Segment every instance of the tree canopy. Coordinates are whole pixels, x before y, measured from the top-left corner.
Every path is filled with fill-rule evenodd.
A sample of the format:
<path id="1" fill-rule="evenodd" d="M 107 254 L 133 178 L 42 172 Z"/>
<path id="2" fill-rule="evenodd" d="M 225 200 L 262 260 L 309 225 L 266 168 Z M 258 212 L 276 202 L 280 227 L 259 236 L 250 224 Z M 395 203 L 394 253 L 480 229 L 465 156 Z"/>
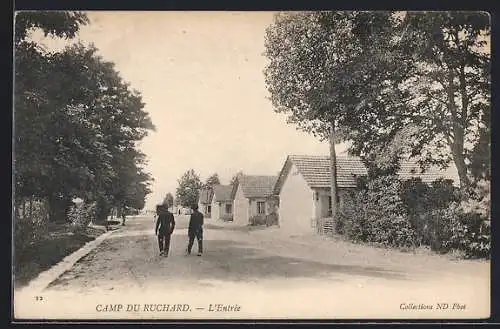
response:
<path id="1" fill-rule="evenodd" d="M 29 197 L 34 196 L 48 198 L 52 208 L 66 207 L 72 198 L 79 197 L 88 201 L 100 201 L 103 217 L 111 207 L 143 209 L 146 195 L 150 193 L 149 184 L 152 179 L 143 169 L 146 162 L 145 155 L 136 149 L 136 143 L 146 136 L 154 127 L 144 107 L 140 93 L 130 88 L 129 84 L 123 81 L 111 62 L 106 61 L 98 55 L 96 47 L 77 44 L 68 46 L 59 52 L 51 52 L 40 47 L 28 39 L 29 29 L 40 28 L 47 34 L 69 38 L 74 37 L 80 25 L 89 22 L 85 14 L 72 12 L 22 12 L 16 15 L 15 82 L 15 111 L 14 116 L 15 152 L 15 167 L 16 197 Z"/>
<path id="2" fill-rule="evenodd" d="M 16 13 L 15 18 L 15 27 L 14 34 L 16 43 L 24 41 L 31 31 L 38 28 L 42 30 L 45 36 L 50 35 L 61 38 L 66 38 L 66 39 L 75 37 L 82 25 L 87 25 L 89 20 L 85 13 L 76 11 L 21 11 Z"/>
<path id="3" fill-rule="evenodd" d="M 184 173 L 178 181 L 178 186 L 176 190 L 176 200 L 178 200 L 181 206 L 185 207 L 189 207 L 195 204 L 198 204 L 198 202 L 200 191 L 203 185 L 198 174 L 193 169 L 189 169 Z"/>
<path id="4" fill-rule="evenodd" d="M 204 185 L 205 188 L 213 188 L 213 186 L 222 184 L 220 182 L 220 181 L 219 177 L 217 173 L 215 173 L 208 177 Z"/>
<path id="5" fill-rule="evenodd" d="M 174 205 L 174 197 L 172 193 L 168 192 L 165 197 L 163 201 L 165 205 L 166 203 L 169 207 Z"/>
<path id="6" fill-rule="evenodd" d="M 241 177 L 243 175 L 243 171 L 239 170 L 241 171 L 239 171 L 233 175 L 230 181 L 230 185 L 235 185 L 239 177 Z"/>
<path id="7" fill-rule="evenodd" d="M 450 165 L 451 160 L 457 166 L 462 187 L 468 185 L 472 163 L 476 171 L 487 171 L 489 128 L 490 94 L 490 51 L 484 51 L 490 28 L 488 16 L 483 13 L 453 12 L 373 12 L 339 11 L 335 12 L 299 12 L 278 14 L 266 34 L 266 55 L 269 61 L 264 73 L 268 89 L 276 112 L 288 114 L 287 121 L 323 140 L 328 138 L 328 128 L 334 123 L 338 130 L 336 138 L 350 140 L 350 153 L 361 156 L 368 162 L 374 162 L 376 155 L 384 152 L 393 154 L 392 163 L 397 163 L 403 157 L 418 159 L 423 169 L 430 164 Z"/>

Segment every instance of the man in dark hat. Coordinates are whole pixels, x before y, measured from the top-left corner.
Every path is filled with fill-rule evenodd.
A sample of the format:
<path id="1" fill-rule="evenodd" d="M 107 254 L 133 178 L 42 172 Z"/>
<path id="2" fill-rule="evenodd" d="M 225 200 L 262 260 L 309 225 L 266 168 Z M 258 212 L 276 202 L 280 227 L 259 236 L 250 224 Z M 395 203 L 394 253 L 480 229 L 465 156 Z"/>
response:
<path id="1" fill-rule="evenodd" d="M 126 216 L 126 212 L 127 208 L 125 207 L 124 206 L 121 213 L 122 223 L 122 224 L 120 225 L 125 226 Z"/>
<path id="2" fill-rule="evenodd" d="M 202 256 L 203 248 L 203 228 L 204 218 L 202 213 L 198 211 L 198 205 L 193 203 L 192 208 L 193 212 L 190 216 L 189 226 L 188 231 L 189 242 L 188 243 L 187 252 L 188 256 L 191 252 L 192 247 L 194 243 L 194 239 L 197 238 L 198 252 L 197 256 Z"/>
<path id="3" fill-rule="evenodd" d="M 167 257 L 169 251 L 171 234 L 173 233 L 175 226 L 175 220 L 173 215 L 168 209 L 168 204 L 157 205 L 157 219 L 155 229 L 155 233 L 158 237 L 158 242 L 160 251 L 160 255 Z"/>

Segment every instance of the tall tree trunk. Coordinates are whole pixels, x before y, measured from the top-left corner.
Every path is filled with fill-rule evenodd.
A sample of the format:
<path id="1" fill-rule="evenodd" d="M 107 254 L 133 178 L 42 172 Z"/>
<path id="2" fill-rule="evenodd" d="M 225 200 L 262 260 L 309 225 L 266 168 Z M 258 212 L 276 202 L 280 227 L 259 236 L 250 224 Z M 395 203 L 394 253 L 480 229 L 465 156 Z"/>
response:
<path id="1" fill-rule="evenodd" d="M 463 154 L 463 147 L 461 150 L 459 147 L 455 146 L 452 149 L 452 154 L 453 160 L 456 166 L 459 178 L 460 184 L 460 188 L 463 190 L 467 190 L 470 185 L 469 176 L 468 178 L 467 172 L 467 168 L 465 162 L 465 158 Z"/>
<path id="2" fill-rule="evenodd" d="M 336 163 L 335 138 L 335 124 L 333 121 L 330 128 L 330 135 L 329 139 L 330 147 L 330 169 L 331 173 L 330 177 L 331 185 L 331 201 L 332 217 L 334 225 L 334 230 L 336 226 L 338 209 L 337 200 L 338 193 L 337 188 L 337 176 Z"/>
<path id="3" fill-rule="evenodd" d="M 464 146 L 465 118 L 467 112 L 466 108 L 462 108 L 461 113 L 458 113 L 458 108 L 455 99 L 454 71 L 450 68 L 448 71 L 448 84 L 447 93 L 448 109 L 451 114 L 453 122 L 452 124 L 453 138 L 450 142 L 450 148 L 452 153 L 452 157 L 458 172 L 460 183 L 460 188 L 465 191 L 470 186 L 467 174 L 467 167 L 465 163 Z M 459 92 L 461 92 L 462 100 L 462 106 L 467 108 L 468 102 L 465 94 L 465 77 L 459 74 L 459 81 L 460 85 Z"/>

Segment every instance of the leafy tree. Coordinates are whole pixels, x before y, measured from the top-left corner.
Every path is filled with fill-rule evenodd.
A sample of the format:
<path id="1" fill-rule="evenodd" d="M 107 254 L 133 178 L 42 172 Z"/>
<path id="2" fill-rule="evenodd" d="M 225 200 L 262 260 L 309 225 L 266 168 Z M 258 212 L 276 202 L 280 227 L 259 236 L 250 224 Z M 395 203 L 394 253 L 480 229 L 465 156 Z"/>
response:
<path id="1" fill-rule="evenodd" d="M 163 202 L 169 205 L 169 206 L 173 206 L 174 204 L 174 195 L 173 197 L 172 193 L 168 192 L 165 197 Z"/>
<path id="2" fill-rule="evenodd" d="M 88 18 L 85 13 L 81 12 L 67 11 L 21 11 L 16 13 L 15 18 L 15 32 L 14 30 L 16 44 L 25 40 L 31 31 L 38 28 L 44 32 L 45 36 L 50 35 L 61 38 L 74 38 L 82 25 L 87 25 L 89 22 Z"/>
<path id="3" fill-rule="evenodd" d="M 151 193 L 150 184 L 153 179 L 149 173 L 144 172 L 142 168 L 136 166 L 134 162 L 132 162 L 128 165 L 133 168 L 135 167 L 135 171 L 121 174 L 119 169 L 119 176 L 115 179 L 117 186 L 121 186 L 122 189 L 113 194 L 114 200 L 113 204 L 120 209 L 129 209 L 142 210 L 145 205 L 145 199 L 147 195 Z"/>
<path id="4" fill-rule="evenodd" d="M 297 124 L 299 128 L 331 142 L 332 176 L 334 172 L 335 152 L 332 135 L 327 132 L 337 127 L 337 137 L 351 140 L 350 153 L 362 156 L 369 163 L 376 155 L 394 146 L 394 140 L 400 138 L 404 145 L 398 147 L 407 153 L 391 152 L 395 163 L 402 157 L 418 157 L 423 169 L 430 164 L 448 165 L 452 160 L 458 169 L 461 185 L 466 188 L 470 181 L 468 172 L 475 168 L 487 173 L 488 167 L 483 165 L 488 157 L 487 147 L 489 138 L 488 125 L 484 123 L 489 116 L 490 60 L 489 52 L 484 50 L 485 40 L 489 35 L 489 21 L 485 13 L 449 12 L 422 13 L 358 12 L 317 12 L 282 14 L 277 16 L 273 25 L 268 28 L 266 39 L 266 55 L 271 60 L 265 71 L 267 85 L 276 111 L 289 114 L 288 122 Z M 406 127 L 414 127 L 414 133 L 405 132 L 405 139 L 398 137 Z M 332 192 L 336 190 L 333 185 L 336 180 L 332 177 Z"/>
<path id="5" fill-rule="evenodd" d="M 213 188 L 214 185 L 220 185 L 220 181 L 219 177 L 217 173 L 215 173 L 208 177 L 204 185 L 205 188 Z"/>
<path id="6" fill-rule="evenodd" d="M 179 186 L 176 190 L 176 197 L 180 202 L 181 206 L 186 207 L 191 206 L 198 203 L 199 195 L 199 191 L 202 186 L 202 183 L 199 176 L 193 169 L 190 169 L 184 173 L 178 181 Z"/>
<path id="7" fill-rule="evenodd" d="M 397 83 L 392 88 L 394 94 L 398 95 L 397 101 L 404 106 L 386 105 L 392 113 L 382 115 L 378 109 L 372 106 L 355 113 L 360 118 L 370 115 L 378 119 L 369 125 L 362 125 L 357 137 L 353 138 L 355 147 L 359 153 L 367 153 L 373 146 L 371 133 L 381 133 L 387 140 L 398 131 L 410 125 L 417 128 L 414 133 L 407 137 L 407 142 L 411 147 L 408 155 L 418 157 L 423 167 L 430 163 L 447 167 L 451 161 L 457 166 L 461 186 L 467 189 L 470 184 L 472 170 L 476 176 L 487 172 L 489 137 L 490 87 L 490 52 L 485 48 L 490 29 L 488 16 L 484 13 L 456 12 L 445 12 L 419 13 L 410 12 L 400 21 L 406 32 L 402 36 L 396 62 L 407 69 L 404 73 L 404 79 L 389 78 Z"/>
<path id="8" fill-rule="evenodd" d="M 239 177 L 243 176 L 243 171 L 239 170 L 241 171 L 239 171 L 235 174 L 233 176 L 230 181 L 230 185 L 235 185 Z"/>
<path id="9" fill-rule="evenodd" d="M 377 118 L 367 117 L 361 119 L 353 115 L 370 102 L 377 103 L 384 88 L 388 89 L 392 82 L 388 76 L 404 71 L 404 66 L 399 67 L 394 64 L 392 37 L 397 25 L 392 13 L 388 12 L 300 12 L 279 14 L 275 17 L 274 22 L 267 30 L 265 45 L 269 63 L 264 72 L 267 86 L 276 112 L 288 114 L 287 122 L 291 123 L 321 139 L 330 141 L 332 207 L 334 219 L 337 211 L 336 164 L 335 142 L 345 138 L 351 127 L 369 125 Z M 372 133 L 372 139 L 377 139 L 377 134 Z M 380 112 L 386 111 L 381 107 Z"/>
<path id="10" fill-rule="evenodd" d="M 51 124 L 56 123 L 54 128 L 60 127 L 70 121 L 65 127 L 72 129 L 71 120 L 62 119 L 49 111 L 54 105 L 51 101 L 56 101 L 59 94 L 51 95 L 49 86 L 52 79 L 55 66 L 49 53 L 27 38 L 30 32 L 36 28 L 42 29 L 45 34 L 65 38 L 70 38 L 74 37 L 80 26 L 89 23 L 84 13 L 76 12 L 18 12 L 15 18 L 15 109 L 14 118 L 15 158 L 14 162 L 16 199 L 18 201 L 24 197 L 40 196 L 45 197 L 49 196 L 52 204 L 51 211 L 51 218 L 57 217 L 54 209 L 67 208 L 71 202 L 68 198 L 56 193 L 49 195 L 44 187 L 51 186 L 54 173 L 58 171 L 57 166 L 68 161 L 71 156 L 64 153 L 67 151 L 65 145 L 57 157 L 51 151 L 55 148 L 53 144 L 62 142 L 49 134 Z M 81 166 L 73 166 L 67 171 L 74 175 L 86 172 Z M 80 184 L 85 185 L 85 179 L 81 179 Z M 58 202 L 62 204 L 57 206 L 53 205 Z"/>
<path id="11" fill-rule="evenodd" d="M 16 196 L 36 196 L 48 198 L 53 218 L 63 218 L 73 196 L 77 196 L 89 201 L 97 201 L 97 219 L 104 220 L 112 207 L 141 209 L 144 205 L 144 198 L 150 191 L 148 185 L 151 177 L 142 170 L 146 157 L 135 149 L 135 143 L 147 135 L 154 127 L 144 107 L 140 94 L 121 79 L 112 64 L 97 56 L 95 47 L 85 47 L 79 44 L 66 48 L 61 52 L 51 53 L 42 49 L 26 38 L 27 33 L 22 34 L 16 45 L 15 68 L 15 164 Z M 53 17 L 48 13 L 20 16 L 15 29 L 22 30 L 21 26 L 40 27 L 45 31 L 63 36 L 74 36 L 74 26 L 70 24 L 67 34 L 60 28 L 61 22 L 72 18 L 78 23 L 84 17 L 71 12 L 63 14 L 55 12 Z"/>

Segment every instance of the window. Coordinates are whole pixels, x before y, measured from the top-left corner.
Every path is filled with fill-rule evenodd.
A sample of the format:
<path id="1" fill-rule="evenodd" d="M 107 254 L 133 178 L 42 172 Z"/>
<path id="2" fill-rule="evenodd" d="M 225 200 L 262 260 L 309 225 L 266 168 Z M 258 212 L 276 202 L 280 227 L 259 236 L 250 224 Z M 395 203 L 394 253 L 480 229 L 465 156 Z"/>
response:
<path id="1" fill-rule="evenodd" d="M 232 205 L 230 204 L 226 204 L 225 207 L 226 214 L 231 214 L 232 212 Z"/>
<path id="2" fill-rule="evenodd" d="M 208 205 L 207 208 L 207 213 L 211 213 L 211 205 Z"/>
<path id="3" fill-rule="evenodd" d="M 257 212 L 259 215 L 264 214 L 265 214 L 265 202 L 263 202 L 259 201 L 258 203 L 257 201 Z"/>

